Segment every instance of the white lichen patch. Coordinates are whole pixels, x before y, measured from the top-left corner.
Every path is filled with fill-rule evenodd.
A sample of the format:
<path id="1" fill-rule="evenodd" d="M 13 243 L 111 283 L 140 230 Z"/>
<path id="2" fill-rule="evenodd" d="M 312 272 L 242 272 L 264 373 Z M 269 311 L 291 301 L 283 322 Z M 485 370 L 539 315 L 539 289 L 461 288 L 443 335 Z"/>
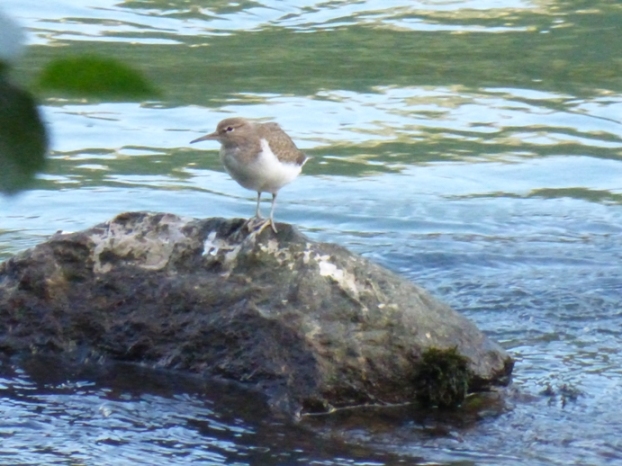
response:
<path id="1" fill-rule="evenodd" d="M 266 244 L 262 243 L 260 245 L 262 251 L 272 255 L 276 256 L 279 251 L 279 244 L 277 240 L 273 239 L 269 239 Z"/>
<path id="2" fill-rule="evenodd" d="M 313 258 L 316 254 L 312 249 L 312 244 L 310 243 L 306 243 L 304 252 L 303 253 L 303 264 L 308 265 L 311 260 L 313 254 Z"/>
<path id="3" fill-rule="evenodd" d="M 263 253 L 267 254 L 274 257 L 281 265 L 285 264 L 291 269 L 293 269 L 294 265 L 293 257 L 289 249 L 285 248 L 280 248 L 280 244 L 278 240 L 273 239 L 269 239 L 266 243 L 260 243 L 259 247 Z"/>
<path id="4" fill-rule="evenodd" d="M 156 229 L 151 225 L 131 224 L 121 224 L 113 221 L 108 224 L 108 228 L 100 235 L 95 235 L 91 237 L 95 244 L 93 250 L 94 272 L 99 273 L 107 273 L 113 268 L 115 264 L 103 262 L 101 258 L 110 255 L 144 269 L 155 270 L 163 269 L 167 265 L 176 246 L 189 242 L 188 238 L 180 229 L 186 225 L 187 221 L 176 216 L 162 216 Z M 149 223 L 150 218 L 146 217 L 143 223 Z"/>
<path id="5" fill-rule="evenodd" d="M 234 267 L 238 256 L 242 248 L 242 244 L 232 245 L 227 239 L 217 238 L 217 231 L 213 231 L 208 234 L 203 246 L 203 256 L 216 257 L 218 254 L 223 253 L 222 260 L 223 265 L 228 271 L 223 275 L 228 275 L 233 267 Z"/>
<path id="6" fill-rule="evenodd" d="M 202 255 L 209 255 L 216 256 L 222 245 L 222 241 L 217 239 L 217 234 L 215 231 L 211 231 L 204 242 L 203 251 Z"/>
<path id="7" fill-rule="evenodd" d="M 319 256 L 318 261 L 319 271 L 321 276 L 328 277 L 332 279 L 339 287 L 351 297 L 356 300 L 359 300 L 360 293 L 359 292 L 359 288 L 355 276 L 348 271 L 340 268 L 330 261 L 330 256 Z"/>

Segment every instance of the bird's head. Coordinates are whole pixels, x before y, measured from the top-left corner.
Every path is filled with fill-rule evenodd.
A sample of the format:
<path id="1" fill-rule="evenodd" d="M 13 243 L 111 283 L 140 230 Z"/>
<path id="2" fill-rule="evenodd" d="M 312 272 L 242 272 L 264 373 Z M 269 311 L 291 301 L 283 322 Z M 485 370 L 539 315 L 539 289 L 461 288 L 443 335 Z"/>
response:
<path id="1" fill-rule="evenodd" d="M 225 145 L 235 144 L 243 141 L 249 138 L 252 131 L 252 123 L 245 119 L 241 118 L 229 118 L 221 121 L 217 126 L 216 131 L 191 141 L 191 143 L 194 143 L 206 140 L 216 140 Z"/>

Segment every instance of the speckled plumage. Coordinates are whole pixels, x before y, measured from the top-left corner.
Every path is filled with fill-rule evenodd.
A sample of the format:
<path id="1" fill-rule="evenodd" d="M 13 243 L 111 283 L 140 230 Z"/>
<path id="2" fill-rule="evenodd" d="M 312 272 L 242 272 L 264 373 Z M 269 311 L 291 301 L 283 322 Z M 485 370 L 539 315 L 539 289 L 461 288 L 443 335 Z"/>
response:
<path id="1" fill-rule="evenodd" d="M 209 134 L 194 140 L 191 143 L 207 140 L 218 140 L 221 144 L 220 157 L 227 172 L 242 186 L 258 193 L 257 200 L 256 218 L 261 218 L 260 207 L 261 192 L 270 192 L 273 197 L 270 217 L 268 222 L 276 233 L 277 231 L 273 220 L 274 210 L 277 194 L 282 187 L 295 179 L 308 159 L 306 155 L 298 149 L 289 136 L 275 123 L 264 123 L 254 122 L 241 118 L 228 118 L 219 123 L 215 132 Z M 266 224 L 262 223 L 261 230 Z"/>

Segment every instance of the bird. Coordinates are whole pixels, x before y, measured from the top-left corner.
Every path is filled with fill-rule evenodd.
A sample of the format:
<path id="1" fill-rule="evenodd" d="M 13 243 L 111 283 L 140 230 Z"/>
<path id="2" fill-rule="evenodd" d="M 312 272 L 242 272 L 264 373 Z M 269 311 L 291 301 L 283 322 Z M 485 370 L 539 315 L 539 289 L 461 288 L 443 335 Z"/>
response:
<path id="1" fill-rule="evenodd" d="M 282 187 L 296 179 L 301 172 L 304 165 L 309 159 L 295 144 L 282 128 L 275 122 L 261 123 L 238 117 L 223 119 L 218 123 L 216 131 L 193 140 L 191 144 L 208 140 L 216 140 L 221 144 L 220 158 L 228 174 L 244 188 L 257 192 L 257 202 L 255 216 L 246 221 L 249 228 L 257 228 L 260 233 L 269 224 L 275 233 L 278 233 L 274 220 L 274 212 L 278 192 Z M 273 194 L 269 220 L 264 220 L 261 215 L 260 206 L 261 196 L 264 192 Z M 257 220 L 261 222 L 257 225 L 252 225 Z"/>

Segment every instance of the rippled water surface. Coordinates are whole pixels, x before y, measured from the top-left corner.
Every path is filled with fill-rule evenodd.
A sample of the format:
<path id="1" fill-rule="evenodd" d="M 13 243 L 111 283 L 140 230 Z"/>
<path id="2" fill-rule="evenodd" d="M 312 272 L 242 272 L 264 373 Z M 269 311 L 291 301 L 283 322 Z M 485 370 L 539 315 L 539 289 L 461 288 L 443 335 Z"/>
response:
<path id="1" fill-rule="evenodd" d="M 189 141 L 213 129 L 220 118 L 235 115 L 276 120 L 312 158 L 303 175 L 280 193 L 277 220 L 296 224 L 313 239 L 340 243 L 414 280 L 469 317 L 516 358 L 514 386 L 506 401 L 482 410 L 467 406 L 457 415 L 392 411 L 351 412 L 305 420 L 297 426 L 272 417 L 258 399 L 236 389 L 127 366 L 78 368 L 36 360 L 3 360 L 0 365 L 0 464 L 260 464 L 375 465 L 408 464 L 617 464 L 622 462 L 622 97 L 622 7 L 617 2 L 595 1 L 299 1 L 62 1 L 4 0 L 0 7 L 28 30 L 29 46 L 13 72 L 13 80 L 28 87 L 46 62 L 71 53 L 101 53 L 132 63 L 163 91 L 160 100 L 131 103 L 41 95 L 41 105 L 53 140 L 49 166 L 30 190 L 16 197 L 0 198 L 0 259 L 37 244 L 56 230 L 80 230 L 129 210 L 163 211 L 198 217 L 249 217 L 254 210 L 254 194 L 241 188 L 224 173 L 216 156 L 217 144 L 189 145 Z"/>

